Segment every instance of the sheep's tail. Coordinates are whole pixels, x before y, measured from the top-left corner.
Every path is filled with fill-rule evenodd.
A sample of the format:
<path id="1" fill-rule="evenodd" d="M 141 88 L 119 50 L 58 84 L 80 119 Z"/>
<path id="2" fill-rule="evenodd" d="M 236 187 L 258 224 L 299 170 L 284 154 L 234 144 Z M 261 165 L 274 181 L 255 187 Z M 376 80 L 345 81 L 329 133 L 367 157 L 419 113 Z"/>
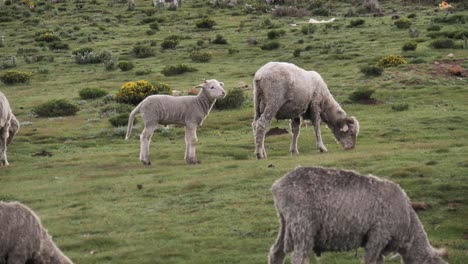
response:
<path id="1" fill-rule="evenodd" d="M 254 119 L 255 121 L 259 119 L 261 115 L 262 111 L 261 113 L 260 103 L 261 104 L 260 100 L 261 100 L 260 96 L 261 90 L 260 83 L 261 81 L 257 79 L 254 79 L 253 85 L 254 95 L 253 93 L 254 98 L 254 102 L 255 114 Z"/>
<path id="2" fill-rule="evenodd" d="M 132 131 L 133 127 L 134 120 L 137 113 L 139 113 L 141 107 L 141 103 L 130 113 L 129 118 L 128 124 L 127 131 L 126 135 L 125 140 L 128 140 Z"/>

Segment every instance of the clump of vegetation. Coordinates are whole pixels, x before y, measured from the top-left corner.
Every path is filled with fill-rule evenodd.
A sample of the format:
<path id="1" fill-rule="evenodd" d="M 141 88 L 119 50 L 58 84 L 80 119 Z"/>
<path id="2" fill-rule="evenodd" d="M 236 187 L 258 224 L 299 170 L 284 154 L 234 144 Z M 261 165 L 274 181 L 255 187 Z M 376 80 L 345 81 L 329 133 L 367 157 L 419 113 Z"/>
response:
<path id="1" fill-rule="evenodd" d="M 431 42 L 430 46 L 435 49 L 446 49 L 455 48 L 456 46 L 454 40 L 450 39 L 438 39 Z"/>
<path id="2" fill-rule="evenodd" d="M 394 23 L 397 28 L 402 29 L 409 29 L 411 27 L 412 23 L 409 19 L 405 18 L 401 18 L 401 19 L 396 20 Z"/>
<path id="3" fill-rule="evenodd" d="M 427 29 L 427 31 L 439 31 L 441 30 L 441 26 L 436 24 L 431 24 Z"/>
<path id="4" fill-rule="evenodd" d="M 74 49 L 72 52 L 73 55 L 88 53 L 95 51 L 92 49 L 94 48 L 88 47 L 82 47 L 80 48 Z"/>
<path id="5" fill-rule="evenodd" d="M 35 107 L 34 107 L 32 111 L 36 114 L 41 117 L 50 117 L 69 116 L 74 115 L 79 111 L 79 107 L 65 99 L 57 99 L 55 100 L 51 100 Z"/>
<path id="6" fill-rule="evenodd" d="M 153 56 L 154 56 L 154 52 L 151 47 L 139 44 L 134 46 L 132 52 L 136 58 L 147 58 Z"/>
<path id="7" fill-rule="evenodd" d="M 315 32 L 316 30 L 316 26 L 312 24 L 306 24 L 301 27 L 301 32 L 305 35 L 311 34 Z"/>
<path id="8" fill-rule="evenodd" d="M 90 52 L 78 53 L 74 56 L 76 64 L 93 64 L 102 63 L 111 59 L 112 59 L 112 57 L 111 53 L 107 51 L 97 52 L 92 51 Z"/>
<path id="9" fill-rule="evenodd" d="M 164 49 L 175 49 L 176 47 L 180 42 L 180 37 L 176 35 L 173 35 L 166 37 L 161 44 L 161 48 Z"/>
<path id="10" fill-rule="evenodd" d="M 264 43 L 261 47 L 262 50 L 271 50 L 278 49 L 280 47 L 280 43 L 277 41 L 269 41 L 271 42 Z"/>
<path id="11" fill-rule="evenodd" d="M 128 71 L 134 68 L 134 64 L 130 61 L 122 60 L 117 63 L 117 66 L 120 70 L 124 71 Z"/>
<path id="12" fill-rule="evenodd" d="M 0 80 L 5 84 L 11 85 L 12 84 L 21 83 L 25 83 L 29 81 L 32 75 L 32 73 L 28 72 L 16 71 L 12 70 L 8 70 L 0 76 Z"/>
<path id="13" fill-rule="evenodd" d="M 306 9 L 298 8 L 291 6 L 287 7 L 277 7 L 272 10 L 271 14 L 276 17 L 301 17 L 308 16 L 311 14 Z"/>
<path id="14" fill-rule="evenodd" d="M 113 127 L 117 127 L 126 126 L 128 125 L 129 115 L 129 113 L 121 113 L 119 114 L 114 116 L 110 118 L 109 117 L 109 121 Z M 137 119 L 135 119 L 134 121 L 134 125 L 136 123 Z"/>
<path id="15" fill-rule="evenodd" d="M 405 51 L 412 51 L 416 50 L 418 43 L 415 41 L 409 41 L 411 42 L 407 42 L 402 46 L 402 50 Z"/>
<path id="16" fill-rule="evenodd" d="M 353 102 L 362 103 L 373 101 L 372 95 L 375 91 L 375 90 L 368 88 L 362 88 L 353 92 L 349 95 L 349 99 Z"/>
<path id="17" fill-rule="evenodd" d="M 158 31 L 160 30 L 159 25 L 157 22 L 152 22 L 154 23 L 149 24 L 150 29 Z"/>
<path id="18" fill-rule="evenodd" d="M 296 57 L 300 57 L 301 53 L 303 50 L 300 48 L 296 48 L 293 52 L 293 56 Z"/>
<path id="19" fill-rule="evenodd" d="M 230 90 L 229 90 L 227 94 L 224 98 L 220 99 L 217 100 L 215 104 L 215 108 L 220 110 L 233 109 L 241 107 L 243 103 L 246 99 L 244 92 L 241 88 L 235 88 Z"/>
<path id="20" fill-rule="evenodd" d="M 409 109 L 409 105 L 406 103 L 398 103 L 391 106 L 392 111 L 393 110 L 396 111 L 404 111 Z"/>
<path id="21" fill-rule="evenodd" d="M 214 44 L 227 44 L 227 40 L 223 38 L 225 37 L 221 36 L 223 35 L 217 34 L 215 39 L 211 42 Z"/>
<path id="22" fill-rule="evenodd" d="M 108 94 L 106 91 L 98 88 L 84 88 L 79 91 L 79 94 L 80 98 L 85 100 L 89 99 L 93 99 L 100 98 Z"/>
<path id="23" fill-rule="evenodd" d="M 277 29 L 279 30 L 272 30 L 267 33 L 268 40 L 269 39 L 275 39 L 285 35 L 286 33 L 286 31 L 282 29 Z"/>
<path id="24" fill-rule="evenodd" d="M 433 21 L 434 22 L 438 23 L 457 24 L 466 24 L 464 23 L 468 22 L 468 16 L 460 14 L 455 14 L 455 15 L 439 17 L 434 18 Z"/>
<path id="25" fill-rule="evenodd" d="M 354 19 L 356 20 L 351 20 L 348 26 L 349 27 L 357 27 L 362 25 L 365 24 L 365 20 L 363 19 Z"/>
<path id="26" fill-rule="evenodd" d="M 373 65 L 369 65 L 367 66 L 361 67 L 361 72 L 366 76 L 381 76 L 385 68 Z"/>
<path id="27" fill-rule="evenodd" d="M 407 63 L 405 59 L 403 57 L 396 55 L 388 55 L 390 56 L 385 56 L 380 59 L 376 65 L 384 68 L 393 67 L 403 64 L 405 64 Z"/>
<path id="28" fill-rule="evenodd" d="M 213 19 L 206 17 L 203 18 L 196 22 L 196 26 L 197 28 L 212 29 L 216 24 L 216 23 Z"/>
<path id="29" fill-rule="evenodd" d="M 161 72 L 163 75 L 168 76 L 172 76 L 182 74 L 188 72 L 193 72 L 197 71 L 197 69 L 184 64 L 179 64 L 177 65 L 169 65 L 164 68 Z"/>
<path id="30" fill-rule="evenodd" d="M 208 62 L 212 59 L 213 55 L 212 53 L 207 51 L 206 52 L 198 51 L 194 51 L 190 56 L 191 60 L 194 62 Z"/>
<path id="31" fill-rule="evenodd" d="M 412 18 L 416 18 L 417 15 L 414 13 L 412 13 L 408 15 L 407 18 L 412 19 Z"/>
<path id="32" fill-rule="evenodd" d="M 123 103 L 136 105 L 142 101 L 145 98 L 150 95 L 159 94 L 172 94 L 172 89 L 167 83 L 157 82 L 151 83 L 145 80 L 139 80 L 135 82 L 128 82 L 123 85 L 115 95 L 115 100 L 120 103 Z"/>
<path id="33" fill-rule="evenodd" d="M 329 16 L 331 13 L 329 9 L 325 7 L 319 7 L 317 8 L 316 8 L 312 10 L 312 14 L 318 16 Z"/>
<path id="34" fill-rule="evenodd" d="M 39 42 L 52 42 L 59 41 L 61 40 L 59 36 L 55 35 L 53 32 L 47 31 L 35 36 L 37 37 L 34 39 Z"/>
<path id="35" fill-rule="evenodd" d="M 49 43 L 49 45 L 48 46 L 50 50 L 67 50 L 69 49 L 69 45 L 68 44 L 61 41 L 56 41 Z"/>

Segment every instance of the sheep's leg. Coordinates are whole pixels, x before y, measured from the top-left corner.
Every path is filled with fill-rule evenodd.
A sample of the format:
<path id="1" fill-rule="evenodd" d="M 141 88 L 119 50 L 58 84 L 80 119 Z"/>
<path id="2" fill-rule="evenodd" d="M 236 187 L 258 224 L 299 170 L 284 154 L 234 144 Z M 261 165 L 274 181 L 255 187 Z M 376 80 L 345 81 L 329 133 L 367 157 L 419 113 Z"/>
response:
<path id="1" fill-rule="evenodd" d="M 156 128 L 156 124 L 153 124 L 149 125 L 145 124 L 145 126 L 141 135 L 140 136 L 140 159 L 143 164 L 147 166 L 151 165 L 151 163 L 149 157 L 149 147 L 154 130 Z"/>
<path id="2" fill-rule="evenodd" d="M 266 130 L 270 125 L 273 118 L 275 116 L 281 105 L 277 105 L 269 106 L 265 107 L 264 111 L 261 115 L 257 120 L 253 122 L 254 134 L 255 138 L 256 152 L 257 159 L 263 159 L 267 157 L 266 152 L 264 146 L 264 141 Z"/>
<path id="3" fill-rule="evenodd" d="M 314 131 L 316 136 L 316 145 L 320 152 L 326 152 L 328 151 L 324 144 L 322 140 L 320 128 L 320 113 L 319 109 L 314 108 L 313 113 L 313 117 L 312 122 L 314 127 Z"/>
<path id="4" fill-rule="evenodd" d="M 197 125 L 193 125 L 189 124 L 191 125 L 186 125 L 185 130 L 185 139 L 186 147 L 185 156 L 185 160 L 187 164 L 195 164 L 199 163 L 197 159 L 196 158 L 196 143 L 198 139 L 196 133 Z"/>
<path id="5" fill-rule="evenodd" d="M 7 125 L 0 130 L 0 165 L 8 166 L 9 164 L 7 160 L 7 153 L 6 155 L 7 149 L 7 140 L 9 136 L 9 125 Z"/>
<path id="6" fill-rule="evenodd" d="M 298 155 L 299 153 L 297 146 L 297 140 L 299 135 L 301 122 L 300 118 L 293 118 L 295 119 L 291 119 L 290 125 L 292 132 L 292 142 L 290 147 L 290 151 L 292 155 Z"/>
<path id="7" fill-rule="evenodd" d="M 274 245 L 271 247 L 269 255 L 269 259 L 268 264 L 282 264 L 284 260 L 286 253 L 285 255 L 284 242 L 286 229 L 286 225 L 284 219 L 284 218 L 280 213 L 280 228 L 277 239 Z"/>
<path id="8" fill-rule="evenodd" d="M 384 236 L 384 232 L 374 231 L 369 232 L 369 238 L 366 244 L 365 249 L 364 264 L 380 264 L 384 263 L 382 252 L 385 247 L 387 243 L 387 241 Z"/>
<path id="9" fill-rule="evenodd" d="M 309 254 L 307 249 L 301 248 L 297 248 L 299 249 L 295 249 L 291 256 L 291 264 L 308 264 L 310 263 L 309 258 Z"/>

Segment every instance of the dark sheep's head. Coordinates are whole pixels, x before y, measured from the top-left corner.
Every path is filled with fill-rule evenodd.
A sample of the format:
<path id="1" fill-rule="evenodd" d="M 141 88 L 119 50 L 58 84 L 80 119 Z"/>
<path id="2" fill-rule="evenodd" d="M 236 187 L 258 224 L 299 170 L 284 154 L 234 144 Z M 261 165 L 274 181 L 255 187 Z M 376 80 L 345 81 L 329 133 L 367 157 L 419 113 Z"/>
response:
<path id="1" fill-rule="evenodd" d="M 333 128 L 333 133 L 336 139 L 342 146 L 345 150 L 352 149 L 355 147 L 357 137 L 359 132 L 359 128 L 360 128 L 358 120 L 353 116 L 349 117 L 349 116 L 344 118 L 338 122 L 336 127 Z"/>

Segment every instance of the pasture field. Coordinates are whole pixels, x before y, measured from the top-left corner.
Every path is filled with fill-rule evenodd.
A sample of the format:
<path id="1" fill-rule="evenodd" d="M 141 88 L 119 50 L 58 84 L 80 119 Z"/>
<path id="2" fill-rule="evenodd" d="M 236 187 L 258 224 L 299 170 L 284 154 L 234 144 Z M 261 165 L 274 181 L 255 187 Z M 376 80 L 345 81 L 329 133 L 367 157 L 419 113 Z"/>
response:
<path id="1" fill-rule="evenodd" d="M 134 10 L 128 10 L 126 2 L 97 0 L 87 1 L 25 1 L 7 0 L 7 5 L 0 5 L 0 76 L 10 70 L 32 72 L 32 78 L 25 84 L 0 84 L 0 90 L 8 97 L 13 110 L 21 123 L 21 130 L 8 149 L 9 167 L 0 167 L 0 200 L 18 200 L 32 208 L 39 216 L 59 247 L 77 264 L 266 263 L 269 249 L 275 240 L 279 225 L 270 191 L 271 183 L 296 166 L 323 166 L 354 170 L 364 174 L 371 173 L 400 184 L 412 200 L 427 203 L 429 208 L 418 213 L 433 245 L 448 247 L 450 264 L 468 264 L 468 48 L 466 43 L 468 19 L 468 7 L 462 1 L 454 2 L 452 12 L 442 10 L 427 1 L 382 1 L 383 17 L 366 13 L 347 16 L 360 8 L 352 1 L 309 1 L 323 4 L 307 10 L 308 5 L 299 0 L 298 7 L 311 13 L 320 8 L 329 11 L 329 16 L 308 14 L 302 17 L 274 16 L 273 12 L 262 12 L 268 7 L 251 0 L 232 7 L 215 6 L 201 0 L 187 0 L 176 10 L 152 7 L 152 1 L 137 0 Z M 289 156 L 290 135 L 277 135 L 266 138 L 267 160 L 255 160 L 251 123 L 253 118 L 252 77 L 258 68 L 269 61 L 286 61 L 321 74 L 333 95 L 349 115 L 357 116 L 361 127 L 356 148 L 345 152 L 334 140 L 331 131 L 322 125 L 322 134 L 328 153 L 317 153 L 312 127 L 303 126 L 299 140 L 300 156 Z M 203 162 L 195 167 L 184 163 L 184 128 L 178 127 L 156 130 L 151 147 L 152 166 L 144 167 L 139 161 L 139 137 L 143 125 L 139 116 L 130 140 L 124 141 L 125 127 L 112 127 L 108 120 L 120 105 L 102 98 L 82 100 L 78 92 L 85 88 L 100 88 L 113 96 L 125 82 L 140 80 L 161 81 L 184 93 L 204 79 L 222 80 L 227 90 L 244 86 L 247 99 L 239 109 L 213 110 L 198 131 L 197 157 Z M 135 67 L 129 71 L 107 70 L 103 64 L 77 64 L 72 53 L 76 49 L 86 47 L 111 54 L 113 59 L 131 61 Z M 67 99 L 81 109 L 73 116 L 48 118 L 35 116 L 33 108 L 52 99 Z M 380 58 L 390 55 L 403 56 L 408 63 L 385 69 L 380 76 L 365 76 L 359 68 L 376 64 Z M 324 253 L 320 263 L 358 264 L 363 254 L 362 249 L 357 252 Z M 455 36 L 452 48 L 435 49 L 430 34 L 436 32 L 460 32 L 465 38 Z M 161 74 L 165 66 L 183 64 L 195 67 L 197 71 L 171 76 Z M 360 104 L 350 100 L 350 94 L 361 89 L 373 89 L 372 99 Z M 212 59 L 206 63 L 193 62 L 189 55 L 196 50 L 212 52 Z M 36 40 L 46 29 L 61 40 L 55 46 Z M 180 42 L 175 49 L 161 49 L 161 43 L 170 35 L 178 35 Z M 137 58 L 132 51 L 137 44 L 147 47 L 155 53 L 147 58 Z M 411 28 L 398 29 L 391 17 L 394 13 L 411 22 Z M 302 29 L 309 19 L 327 20 L 336 17 L 333 23 L 316 25 L 308 31 Z M 217 22 L 212 29 L 195 27 L 204 16 Z M 263 50 L 261 46 L 271 41 L 278 41 L 279 49 Z M 402 51 L 403 44 L 412 41 L 417 43 L 416 51 Z M 454 65 L 460 65 L 463 76 L 453 76 L 450 71 Z M 268 32 L 285 30 L 275 40 L 268 40 Z M 288 121 L 273 121 L 272 127 L 288 128 Z M 228 44 L 215 44 L 216 35 L 221 35 Z M 351 26 L 351 21 L 364 20 L 363 25 Z M 149 28 L 151 23 L 158 23 L 159 30 Z M 35 4 L 32 12 L 27 6 L 28 2 Z M 441 30 L 427 30 L 439 26 Z"/>

